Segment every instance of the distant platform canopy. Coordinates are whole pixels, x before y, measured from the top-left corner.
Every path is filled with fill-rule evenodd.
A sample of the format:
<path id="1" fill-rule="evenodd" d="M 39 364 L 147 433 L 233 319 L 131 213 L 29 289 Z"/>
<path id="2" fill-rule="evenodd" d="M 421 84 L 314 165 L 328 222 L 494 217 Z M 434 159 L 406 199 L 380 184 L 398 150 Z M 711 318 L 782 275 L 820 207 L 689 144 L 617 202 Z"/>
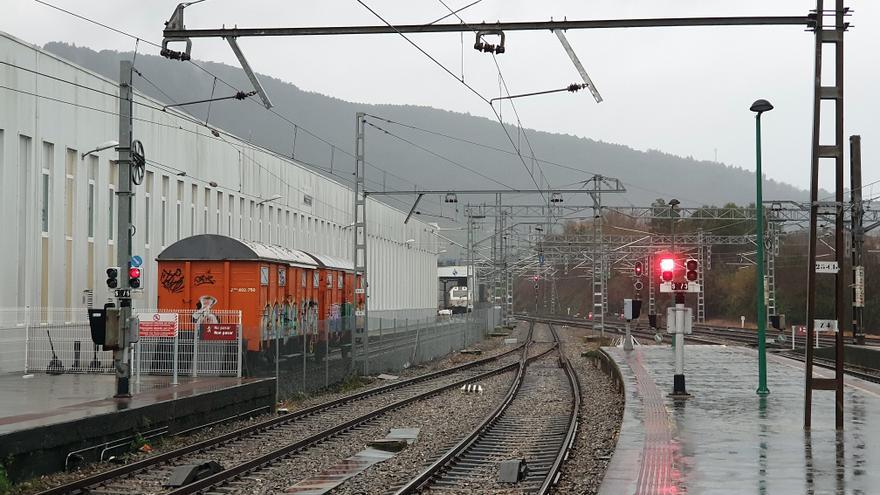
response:
<path id="1" fill-rule="evenodd" d="M 350 271 L 354 268 L 350 261 L 329 256 L 313 254 L 272 244 L 243 240 L 227 236 L 214 234 L 201 234 L 182 239 L 170 245 L 157 256 L 157 261 L 262 261 L 287 263 L 294 266 L 329 268 Z"/>

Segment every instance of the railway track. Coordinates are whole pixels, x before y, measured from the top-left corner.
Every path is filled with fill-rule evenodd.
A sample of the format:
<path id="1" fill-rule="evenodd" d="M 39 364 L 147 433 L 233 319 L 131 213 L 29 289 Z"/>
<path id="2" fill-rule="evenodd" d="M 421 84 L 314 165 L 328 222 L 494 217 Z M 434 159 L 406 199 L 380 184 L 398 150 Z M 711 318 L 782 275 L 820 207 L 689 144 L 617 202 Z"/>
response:
<path id="1" fill-rule="evenodd" d="M 397 489 L 396 495 L 419 493 L 478 493 L 509 492 L 545 494 L 558 479 L 559 471 L 577 431 L 581 397 L 577 375 L 559 351 L 559 339 L 551 325 L 547 325 L 554 344 L 550 351 L 533 356 L 521 364 L 515 379 L 502 403 L 469 435 L 455 445 L 416 477 Z M 500 461 L 524 458 L 527 470 L 518 482 L 508 483 L 498 481 Z"/>
<path id="2" fill-rule="evenodd" d="M 183 494 L 201 492 L 228 483 L 237 483 L 238 478 L 293 453 L 298 452 L 332 436 L 340 434 L 396 409 L 473 381 L 482 379 L 518 368 L 530 346 L 524 344 L 506 352 L 457 366 L 353 394 L 258 423 L 254 425 L 94 475 L 44 491 L 39 495 L 75 494 L 127 495 L 132 494 Z M 227 468 L 219 473 L 175 489 L 163 486 L 177 466 L 191 464 L 195 459 L 218 460 Z M 531 327 L 525 343 L 532 339 Z"/>
<path id="3" fill-rule="evenodd" d="M 691 342 L 696 341 L 701 343 L 723 345 L 733 343 L 741 345 L 756 346 L 756 334 L 749 330 L 722 328 L 699 325 L 694 325 L 694 334 L 688 335 L 686 339 Z M 844 373 L 868 381 L 880 383 L 880 371 L 848 365 L 844 365 Z M 518 317 L 527 321 L 545 321 L 572 326 L 581 326 L 587 328 L 592 328 L 591 322 L 564 318 Z M 768 348 L 775 348 L 781 351 L 775 354 L 777 355 L 805 363 L 805 356 L 789 350 L 785 348 L 786 344 L 777 344 L 768 342 Z M 826 369 L 835 369 L 833 360 L 814 357 L 814 365 Z M 652 340 L 655 334 L 651 331 L 646 329 L 635 329 L 630 332 L 635 336 L 639 336 Z M 625 331 L 624 324 L 610 323 L 606 321 L 606 330 L 613 331 L 622 335 Z M 662 331 L 660 332 L 664 342 L 671 342 L 671 336 Z M 827 345 L 834 345 L 833 340 L 827 339 Z M 798 349 L 803 350 L 803 345 Z M 820 343 L 824 341 L 820 338 Z"/>

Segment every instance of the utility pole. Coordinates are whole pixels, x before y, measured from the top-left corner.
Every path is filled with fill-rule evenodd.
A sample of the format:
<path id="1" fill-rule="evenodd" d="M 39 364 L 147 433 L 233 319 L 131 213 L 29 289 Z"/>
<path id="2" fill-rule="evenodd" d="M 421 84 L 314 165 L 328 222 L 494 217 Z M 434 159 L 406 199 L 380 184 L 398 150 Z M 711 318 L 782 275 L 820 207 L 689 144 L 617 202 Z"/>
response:
<path id="1" fill-rule="evenodd" d="M 116 192 L 118 205 L 117 226 L 117 264 L 119 268 L 119 289 L 129 293 L 129 297 L 117 297 L 119 341 L 118 349 L 113 351 L 114 366 L 116 371 L 116 391 L 114 398 L 130 398 L 131 359 L 129 345 L 129 333 L 131 325 L 131 306 L 129 276 L 128 268 L 132 253 L 132 228 L 131 207 L 132 203 L 131 154 L 132 132 L 132 62 L 123 59 L 120 63 L 119 126 L 118 167 L 118 182 Z"/>
<path id="2" fill-rule="evenodd" d="M 365 185 L 365 117 L 364 112 L 357 112 L 356 118 L 355 166 L 354 199 L 353 205 L 354 209 L 353 238 L 354 296 L 353 301 L 354 311 L 352 315 L 351 326 L 352 340 L 357 335 L 362 339 L 363 361 L 364 374 L 369 374 L 369 346 L 368 323 L 367 241 L 366 217 L 367 199 Z M 358 292 L 363 294 L 364 304 L 361 310 L 357 310 L 357 300 Z M 357 324 L 359 316 L 363 318 L 363 325 L 359 328 Z M 361 279 L 361 287 L 359 291 L 357 281 L 359 275 Z M 354 350 L 356 343 L 356 339 L 353 343 Z"/>
<path id="3" fill-rule="evenodd" d="M 862 263 L 864 236 L 865 232 L 863 223 L 864 209 L 862 202 L 861 157 L 860 146 L 861 140 L 859 135 L 852 135 L 850 139 L 851 177 L 851 247 L 853 278 L 853 306 L 852 310 L 853 340 L 855 344 L 861 345 L 865 343 L 864 326 L 864 286 L 865 271 Z"/>

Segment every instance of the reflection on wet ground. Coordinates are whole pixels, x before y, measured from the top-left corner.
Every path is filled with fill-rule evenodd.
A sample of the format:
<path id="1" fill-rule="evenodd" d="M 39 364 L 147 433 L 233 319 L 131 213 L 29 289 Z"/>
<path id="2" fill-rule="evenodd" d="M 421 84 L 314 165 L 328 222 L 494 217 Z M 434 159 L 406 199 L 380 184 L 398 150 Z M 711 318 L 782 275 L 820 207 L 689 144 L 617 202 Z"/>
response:
<path id="1" fill-rule="evenodd" d="M 695 345 L 687 347 L 685 366 L 689 399 L 675 402 L 666 395 L 672 390 L 674 356 L 670 347 L 641 347 L 629 353 L 617 348 L 607 350 L 619 364 L 627 386 L 627 404 L 618 447 L 602 487 L 602 493 L 768 493 L 848 493 L 857 494 L 880 493 L 880 442 L 868 443 L 869 435 L 880 433 L 880 386 L 848 377 L 845 393 L 845 429 L 839 433 L 834 427 L 834 391 L 814 391 L 813 428 L 808 433 L 803 430 L 804 370 L 801 364 L 771 355 L 768 361 L 768 381 L 771 394 L 765 398 L 757 396 L 757 353 L 745 348 Z M 658 428 L 665 428 L 670 439 L 664 450 L 673 454 L 668 459 L 656 456 L 656 440 L 664 437 Z"/>
<path id="2" fill-rule="evenodd" d="M 102 414 L 205 393 L 247 382 L 249 379 L 211 377 L 197 378 L 181 377 L 179 386 L 171 386 L 170 377 L 154 376 L 144 377 L 139 384 L 133 384 L 133 397 L 129 399 L 116 399 L 112 397 L 115 390 L 115 375 L 101 374 L 70 374 L 56 375 L 36 374 L 24 376 L 17 374 L 0 374 L 0 434 Z"/>

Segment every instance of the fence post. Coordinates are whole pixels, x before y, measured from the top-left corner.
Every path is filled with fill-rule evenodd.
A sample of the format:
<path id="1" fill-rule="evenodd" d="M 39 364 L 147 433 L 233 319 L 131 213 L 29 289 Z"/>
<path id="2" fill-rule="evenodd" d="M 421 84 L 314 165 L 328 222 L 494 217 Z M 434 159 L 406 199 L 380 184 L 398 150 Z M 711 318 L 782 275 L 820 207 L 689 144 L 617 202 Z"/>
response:
<path id="1" fill-rule="evenodd" d="M 241 311 L 238 311 L 237 339 L 236 366 L 237 377 L 241 379 L 242 373 L 242 355 L 244 351 L 243 349 L 242 334 L 242 318 Z"/>
<path id="2" fill-rule="evenodd" d="M 30 329 L 29 322 L 30 306 L 25 306 L 24 322 L 25 326 L 25 372 L 30 372 L 30 354 L 29 350 L 30 346 Z"/>
<path id="3" fill-rule="evenodd" d="M 179 328 L 175 333 L 173 343 L 172 368 L 172 374 L 173 376 L 172 385 L 178 385 L 178 370 L 179 338 Z M 137 344 L 140 345 L 140 342 Z M 140 351 L 139 354 L 140 357 Z"/>
<path id="4" fill-rule="evenodd" d="M 303 318 L 299 318 L 302 324 L 300 326 L 302 338 L 302 382 L 303 394 L 305 394 L 307 390 L 307 384 L 306 379 L 307 367 L 306 358 L 308 338 L 308 334 L 304 325 L 305 322 Z"/>
<path id="5" fill-rule="evenodd" d="M 193 343 L 192 366 L 192 376 L 197 378 L 198 374 L 198 350 L 199 338 L 200 324 L 194 322 L 193 329 Z"/>

